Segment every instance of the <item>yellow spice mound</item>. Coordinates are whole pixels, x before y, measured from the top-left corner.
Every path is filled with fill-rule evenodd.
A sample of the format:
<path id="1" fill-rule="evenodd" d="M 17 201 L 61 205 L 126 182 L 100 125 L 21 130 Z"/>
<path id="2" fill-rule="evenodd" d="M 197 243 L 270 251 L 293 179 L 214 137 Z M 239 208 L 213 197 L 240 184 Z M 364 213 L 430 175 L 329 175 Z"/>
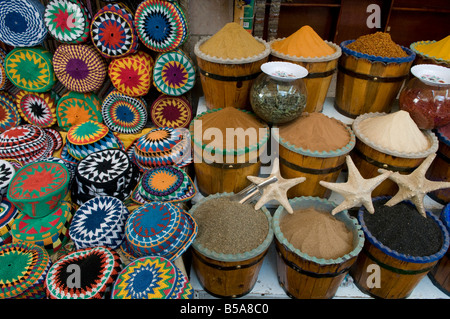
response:
<path id="1" fill-rule="evenodd" d="M 252 35 L 241 26 L 234 22 L 232 22 L 227 24 L 220 30 L 206 41 L 198 48 L 205 54 L 223 59 L 237 59 L 248 58 L 262 53 L 265 49 L 264 44 L 255 39 Z"/>
<path id="2" fill-rule="evenodd" d="M 410 116 L 408 112 L 402 110 L 390 114 L 367 118 L 361 121 L 359 125 L 359 129 L 370 141 L 387 149 L 394 151 L 408 153 L 413 153 L 426 151 L 430 146 L 427 138 L 417 126 Z"/>
<path id="3" fill-rule="evenodd" d="M 450 60 L 450 35 L 439 41 L 431 43 L 425 44 L 419 44 L 415 47 L 417 51 L 424 54 L 435 58 L 447 60 Z"/>
<path id="4" fill-rule="evenodd" d="M 288 55 L 300 57 L 309 57 L 311 58 L 327 56 L 335 53 L 335 49 L 329 46 L 310 26 L 307 25 L 302 27 L 297 31 L 288 37 L 282 40 L 274 42 L 271 48 L 278 52 Z"/>
<path id="5" fill-rule="evenodd" d="M 287 214 L 280 220 L 280 229 L 285 237 L 292 245 L 303 253 L 313 257 L 327 259 L 335 259 L 341 257 L 349 253 L 353 250 L 353 233 L 346 227 L 344 223 L 331 215 L 331 213 L 319 211 L 312 208 L 295 210 L 293 214 Z"/>

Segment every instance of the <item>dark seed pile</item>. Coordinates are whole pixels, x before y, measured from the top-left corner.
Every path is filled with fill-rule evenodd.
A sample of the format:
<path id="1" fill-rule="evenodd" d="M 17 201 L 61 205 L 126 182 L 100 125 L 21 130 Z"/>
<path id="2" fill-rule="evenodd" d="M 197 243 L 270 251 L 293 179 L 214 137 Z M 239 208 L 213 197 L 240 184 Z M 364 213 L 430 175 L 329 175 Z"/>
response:
<path id="1" fill-rule="evenodd" d="M 265 239 L 269 230 L 269 224 L 266 215 L 260 210 L 256 211 L 251 204 L 242 204 L 232 201 L 224 196 L 206 201 L 197 208 L 193 215 L 198 225 L 198 230 L 196 242 L 213 251 L 226 254 L 235 254 L 247 252 L 258 247 Z"/>
<path id="2" fill-rule="evenodd" d="M 374 202 L 375 213 L 371 214 L 366 211 L 364 213 L 364 220 L 369 231 L 376 239 L 391 249 L 403 254 L 418 257 L 430 256 L 436 253 L 441 249 L 443 242 L 443 237 L 438 225 L 429 217 L 425 218 L 419 213 L 415 207 L 403 202 L 391 207 L 385 206 L 386 200 L 379 200 Z"/>

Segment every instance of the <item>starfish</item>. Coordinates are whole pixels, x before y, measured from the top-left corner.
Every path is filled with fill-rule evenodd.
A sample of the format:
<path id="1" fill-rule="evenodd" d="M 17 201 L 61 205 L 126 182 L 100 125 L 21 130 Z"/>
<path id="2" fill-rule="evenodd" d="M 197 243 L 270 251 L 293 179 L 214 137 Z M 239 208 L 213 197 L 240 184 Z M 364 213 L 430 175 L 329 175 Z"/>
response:
<path id="1" fill-rule="evenodd" d="M 279 167 L 279 159 L 275 158 L 270 176 L 266 178 L 264 178 L 253 176 L 246 176 L 250 181 L 256 184 L 259 184 L 276 176 L 277 181 L 265 187 L 262 195 L 255 205 L 256 210 L 260 209 L 263 205 L 272 200 L 276 200 L 280 204 L 291 214 L 294 212 L 291 206 L 287 197 L 287 191 L 292 187 L 305 181 L 307 179 L 304 177 L 299 177 L 291 179 L 284 179 L 281 175 Z"/>
<path id="2" fill-rule="evenodd" d="M 446 188 L 450 188 L 450 182 L 443 182 L 431 181 L 426 178 L 425 175 L 428 169 L 436 156 L 436 153 L 429 155 L 413 172 L 408 175 L 403 175 L 397 172 L 393 173 L 388 177 L 398 184 L 400 190 L 387 202 L 384 204 L 390 207 L 406 199 L 410 199 L 416 207 L 420 214 L 426 218 L 426 214 L 423 201 L 426 194 L 435 190 Z M 378 172 L 384 172 L 387 170 L 379 169 Z"/>
<path id="3" fill-rule="evenodd" d="M 368 179 L 363 178 L 348 154 L 346 157 L 346 162 L 348 170 L 348 178 L 346 183 L 334 183 L 323 181 L 319 181 L 319 184 L 324 187 L 341 194 L 345 200 L 332 210 L 332 216 L 339 212 L 350 208 L 362 205 L 366 208 L 369 213 L 374 214 L 374 209 L 371 194 L 373 190 L 393 173 L 388 170 L 381 175 Z"/>

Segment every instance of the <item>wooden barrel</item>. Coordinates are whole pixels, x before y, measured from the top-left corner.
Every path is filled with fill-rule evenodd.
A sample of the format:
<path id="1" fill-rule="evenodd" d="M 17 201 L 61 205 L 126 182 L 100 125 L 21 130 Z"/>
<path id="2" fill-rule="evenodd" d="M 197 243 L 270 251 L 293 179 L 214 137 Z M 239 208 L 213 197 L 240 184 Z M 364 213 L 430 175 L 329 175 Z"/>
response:
<path id="1" fill-rule="evenodd" d="M 354 118 L 361 114 L 373 112 L 390 112 L 394 101 L 398 94 L 403 84 L 404 80 L 408 77 L 410 68 L 416 55 L 410 49 L 402 47 L 403 50 L 408 53 L 408 57 L 404 58 L 379 58 L 349 50 L 346 46 L 354 40 L 341 42 L 342 54 L 339 60 L 336 86 L 335 107 L 337 111 L 347 117 Z"/>
<path id="2" fill-rule="evenodd" d="M 364 237 L 359 225 L 354 218 L 350 218 L 347 211 L 340 212 L 333 216 L 345 223 L 348 229 L 353 232 L 353 245 L 354 249 L 346 255 L 336 259 L 321 259 L 309 256 L 294 247 L 284 236 L 280 228 L 280 220 L 287 212 L 280 206 L 276 211 L 273 218 L 274 238 L 277 254 L 277 275 L 279 283 L 289 297 L 300 299 L 329 299 L 334 297 L 338 288 L 354 263 L 364 244 Z M 324 199 L 316 197 L 300 197 L 289 200 L 294 210 L 304 208 L 314 207 L 320 210 L 326 210 L 331 211 L 335 206 L 335 204 Z"/>
<path id="3" fill-rule="evenodd" d="M 198 137 L 198 133 L 195 127 L 202 114 L 200 114 L 191 122 L 190 129 L 192 139 L 194 162 L 194 168 L 198 190 L 202 195 L 207 196 L 211 194 L 227 192 L 238 193 L 252 183 L 247 178 L 247 176 L 258 176 L 261 165 L 261 155 L 265 152 L 270 134 L 268 127 L 265 135 L 260 138 L 259 143 L 240 149 L 231 149 L 227 150 L 213 149 L 202 143 L 202 138 Z M 215 109 L 206 112 L 214 112 L 220 109 Z"/>
<path id="4" fill-rule="evenodd" d="M 342 52 L 341 48 L 337 45 L 331 42 L 325 41 L 329 46 L 336 50 L 336 52 L 329 56 L 318 58 L 306 58 L 287 55 L 276 51 L 272 49 L 270 59 L 272 61 L 284 61 L 294 63 L 304 67 L 308 70 L 308 75 L 303 79 L 307 89 L 307 102 L 304 112 L 321 112 L 333 77 L 337 69 L 338 60 Z M 274 42 L 284 40 L 282 39 L 276 39 L 271 42 L 270 45 Z"/>
<path id="5" fill-rule="evenodd" d="M 260 66 L 268 60 L 270 52 L 270 47 L 264 40 L 256 38 L 259 41 L 264 44 L 266 48 L 264 52 L 254 57 L 239 60 L 233 59 L 229 59 L 225 60 L 212 57 L 201 52 L 199 46 L 210 38 L 206 37 L 199 41 L 194 48 L 194 52 L 196 56 L 198 69 L 206 105 L 208 109 L 212 109 L 228 107 L 233 107 L 243 109 L 251 109 L 250 104 L 250 90 L 253 82 L 261 72 Z"/>
<path id="6" fill-rule="evenodd" d="M 196 241 L 194 241 L 191 247 L 192 255 L 192 266 L 203 289 L 213 296 L 220 298 L 239 298 L 251 292 L 255 285 L 265 256 L 273 239 L 273 231 L 271 225 L 272 218 L 270 213 L 264 206 L 261 210 L 266 214 L 269 227 L 268 233 L 265 239 L 259 246 L 248 252 L 237 254 L 224 254 L 215 252 L 208 249 L 203 246 Z M 222 193 L 209 196 L 201 200 L 191 208 L 190 213 L 195 218 L 195 211 L 202 202 L 225 195 L 232 195 L 232 193 Z"/>
<path id="7" fill-rule="evenodd" d="M 331 190 L 320 185 L 319 181 L 335 182 L 339 175 L 345 165 L 345 158 L 355 146 L 355 136 L 353 131 L 343 123 L 342 124 L 348 131 L 350 135 L 350 140 L 348 144 L 342 148 L 337 150 L 326 152 L 314 152 L 292 145 L 278 134 L 277 130 L 273 130 L 272 134 L 278 143 L 280 170 L 281 175 L 287 179 L 299 177 L 306 177 L 305 181 L 289 189 L 287 194 L 289 198 L 305 196 L 313 196 L 327 198 L 331 195 Z"/>
<path id="8" fill-rule="evenodd" d="M 425 160 L 427 156 L 435 152 L 438 147 L 438 140 L 434 133 L 430 131 L 424 131 L 424 133 L 430 141 L 430 148 L 424 152 L 416 153 L 402 153 L 389 150 L 381 147 L 367 139 L 364 135 L 360 133 L 359 127 L 359 123 L 368 117 L 379 116 L 381 113 L 370 113 L 359 116 L 352 124 L 353 131 L 356 136 L 356 144 L 350 154 L 355 165 L 358 169 L 363 178 L 369 179 L 379 175 L 378 169 L 385 169 L 402 174 L 410 174 Z M 386 179 L 372 191 L 372 197 L 385 196 L 393 196 L 398 191 L 398 187 L 396 183 L 390 179 Z"/>
<path id="9" fill-rule="evenodd" d="M 450 296 L 450 248 L 445 254 L 431 270 L 428 274 L 428 276 L 435 286 L 443 292 L 449 296 Z M 450 204 L 447 204 L 442 211 L 440 218 L 449 233 L 450 231 Z"/>
<path id="10" fill-rule="evenodd" d="M 434 181 L 439 181 L 450 182 L 450 139 L 441 134 L 440 129 L 436 129 L 436 134 L 439 141 L 439 146 L 435 158 L 427 172 L 426 175 L 427 178 Z M 450 202 L 450 188 L 446 188 L 438 190 L 428 193 L 428 194 L 432 199 L 441 204 L 445 205 Z"/>
<path id="11" fill-rule="evenodd" d="M 363 218 L 364 207 L 358 213 L 358 220 L 360 223 L 366 239 L 363 250 L 359 255 L 356 262 L 350 270 L 350 274 L 353 278 L 356 286 L 363 292 L 375 298 L 390 299 L 402 299 L 408 297 L 420 281 L 424 278 L 443 256 L 449 248 L 449 235 L 442 222 L 431 213 L 427 211 L 427 218 L 433 219 L 439 226 L 442 231 L 444 240 L 441 249 L 436 253 L 430 256 L 416 257 L 399 253 L 385 246 L 372 235 L 365 225 Z M 379 266 L 379 285 L 374 285 L 371 277 L 373 273 L 374 265 Z"/>

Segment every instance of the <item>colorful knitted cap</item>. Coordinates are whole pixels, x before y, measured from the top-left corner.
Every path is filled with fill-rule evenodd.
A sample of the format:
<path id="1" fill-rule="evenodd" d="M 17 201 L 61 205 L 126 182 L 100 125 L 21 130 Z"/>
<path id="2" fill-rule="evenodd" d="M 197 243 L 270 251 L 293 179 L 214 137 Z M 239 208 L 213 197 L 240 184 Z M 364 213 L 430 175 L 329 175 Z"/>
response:
<path id="1" fill-rule="evenodd" d="M 7 192 L 7 189 L 13 177 L 16 172 L 16 170 L 13 165 L 9 162 L 5 160 L 0 160 L 0 199 L 3 199 Z"/>
<path id="2" fill-rule="evenodd" d="M 102 8 L 94 15 L 90 31 L 93 44 L 104 57 L 111 58 L 119 58 L 133 53 L 137 50 L 139 43 L 137 33 L 134 27 L 134 19 L 130 10 L 122 4 L 118 3 L 116 4 L 108 4 Z"/>
<path id="3" fill-rule="evenodd" d="M 69 234 L 78 249 L 99 246 L 105 246 L 115 250 L 121 244 L 124 238 L 124 232 L 125 222 L 129 215 L 129 211 L 119 199 L 109 196 L 98 196 L 87 201 L 79 207 L 75 214 L 71 224 Z"/>
<path id="4" fill-rule="evenodd" d="M 68 192 L 68 187 L 70 176 L 67 167 L 55 162 L 40 161 L 25 165 L 15 174 L 8 188 L 7 197 L 21 212 L 35 218 L 43 217 L 48 215 L 57 210 Z"/>
<path id="5" fill-rule="evenodd" d="M 154 62 L 152 57 L 148 54 L 141 51 L 139 54 L 137 53 L 120 58 L 115 59 L 109 64 L 108 73 L 114 87 L 120 92 L 132 97 L 136 97 L 145 95 L 149 92 L 151 85 L 153 68 Z"/>
<path id="6" fill-rule="evenodd" d="M 195 66 L 192 60 L 186 53 L 181 50 L 177 50 L 160 54 L 156 59 L 154 68 L 153 69 L 153 83 L 159 92 L 169 95 L 176 96 L 183 95 L 194 87 L 196 76 Z"/>
<path id="7" fill-rule="evenodd" d="M 185 16 L 179 5 L 173 2 L 158 0 L 147 0 L 141 2 L 136 10 L 135 19 L 135 25 L 139 38 L 144 45 L 153 51 L 160 52 L 168 52 L 176 49 L 185 42 L 188 34 L 188 29 Z"/>
<path id="8" fill-rule="evenodd" d="M 152 104 L 150 108 L 150 114 L 151 120 L 154 125 L 158 127 L 187 128 L 192 120 L 193 116 L 192 107 L 186 97 L 182 96 L 172 96 L 164 94 L 161 94 Z"/>
<path id="9" fill-rule="evenodd" d="M 21 119 L 20 113 L 16 105 L 14 96 L 9 93 L 4 91 L 0 91 L 0 132 L 3 132 L 13 127 L 20 125 Z"/>
<path id="10" fill-rule="evenodd" d="M 97 51 L 94 47 L 86 44 L 74 44 L 74 45 L 60 44 L 56 50 L 53 57 L 53 65 L 56 76 L 63 86 L 64 85 L 69 91 L 83 92 L 83 93 L 95 91 L 101 88 L 105 79 L 107 71 L 106 63 L 104 59 Z"/>
<path id="11" fill-rule="evenodd" d="M 52 54 L 48 51 L 41 47 L 28 47 L 26 48 L 15 48 L 6 56 L 5 63 L 6 74 L 11 83 L 17 87 L 24 90 L 34 92 L 48 92 L 53 86 L 55 84 L 56 78 L 52 62 Z"/>
<path id="12" fill-rule="evenodd" d="M 51 213 L 43 217 L 35 218 L 20 212 L 13 223 L 11 230 L 11 234 L 13 238 L 13 242 L 24 242 L 40 246 L 47 250 L 49 254 L 57 251 L 65 244 L 69 229 L 69 226 L 73 216 L 72 213 L 72 207 L 70 203 L 64 200 L 59 207 Z"/>
<path id="13" fill-rule="evenodd" d="M 76 44 L 85 42 L 90 37 L 89 30 L 90 30 L 91 16 L 87 8 L 84 3 L 78 0 L 51 0 L 46 6 L 44 16 L 44 22 L 52 37 L 59 41 L 59 42 L 71 44 Z"/>
<path id="14" fill-rule="evenodd" d="M 64 94 L 58 101 L 56 109 L 56 113 L 58 125 L 62 130 L 67 131 L 72 127 L 90 120 L 98 122 L 102 122 L 103 120 L 101 112 L 101 99 L 94 93 L 82 93 L 70 91 Z"/>
<path id="15" fill-rule="evenodd" d="M 5 1 L 0 1 L 0 41 L 14 47 L 32 47 L 41 44 L 45 39 L 48 32 L 43 18 L 45 7 L 39 0 L 23 0 Z"/>
<path id="16" fill-rule="evenodd" d="M 11 229 L 14 222 L 19 213 L 18 209 L 6 198 L 3 198 L 0 204 L 0 244 L 12 243 Z"/>
<path id="17" fill-rule="evenodd" d="M 0 281 L 2 284 L 0 288 L 0 299 L 25 298 L 42 298 L 42 291 L 45 294 L 44 280 L 48 272 L 51 262 L 49 255 L 43 248 L 39 246 L 22 242 L 20 243 L 12 243 L 0 246 L 0 263 L 3 267 L 0 267 Z"/>
<path id="18" fill-rule="evenodd" d="M 16 95 L 16 103 L 18 111 L 24 120 L 29 123 L 46 129 L 56 123 L 56 101 L 57 97 L 55 93 L 52 91 L 40 93 L 41 92 L 29 92 L 21 89 Z"/>
<path id="19" fill-rule="evenodd" d="M 137 97 L 132 97 L 113 89 L 105 98 L 102 105 L 102 116 L 105 124 L 110 129 L 115 132 L 127 134 L 135 134 L 141 132 L 146 125 L 148 120 L 147 105 L 144 99 Z"/>

